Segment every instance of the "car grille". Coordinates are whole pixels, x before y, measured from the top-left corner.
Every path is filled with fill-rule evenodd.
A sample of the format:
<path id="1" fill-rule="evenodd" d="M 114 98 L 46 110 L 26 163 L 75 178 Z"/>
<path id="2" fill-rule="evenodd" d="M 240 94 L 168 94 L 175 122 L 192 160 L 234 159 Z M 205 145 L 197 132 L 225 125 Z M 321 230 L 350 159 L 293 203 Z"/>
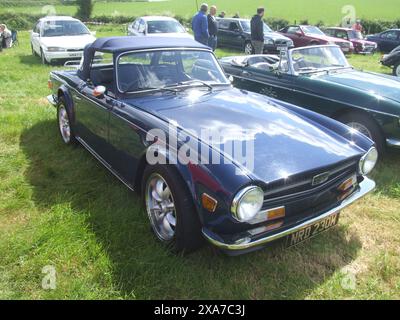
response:
<path id="1" fill-rule="evenodd" d="M 275 44 L 278 45 L 290 45 L 290 42 L 286 40 L 279 40 L 279 39 L 275 41 Z"/>
<path id="2" fill-rule="evenodd" d="M 358 163 L 355 159 L 338 165 L 324 168 L 310 172 L 305 177 L 304 174 L 290 177 L 287 181 L 280 180 L 269 185 L 264 190 L 264 200 L 263 209 L 279 206 L 286 202 L 295 199 L 300 199 L 322 191 L 327 189 L 339 181 L 348 177 L 357 172 Z M 313 177 L 325 172 L 329 172 L 329 176 L 327 180 L 321 184 L 314 186 L 312 185 Z"/>

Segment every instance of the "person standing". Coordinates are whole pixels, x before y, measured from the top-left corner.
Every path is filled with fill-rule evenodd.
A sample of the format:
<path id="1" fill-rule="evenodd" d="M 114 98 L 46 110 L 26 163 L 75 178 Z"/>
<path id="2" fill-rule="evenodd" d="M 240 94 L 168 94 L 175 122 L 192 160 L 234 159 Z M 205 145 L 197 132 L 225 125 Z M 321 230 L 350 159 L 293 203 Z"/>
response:
<path id="1" fill-rule="evenodd" d="M 216 17 L 217 9 L 218 8 L 214 5 L 210 7 L 210 12 L 207 17 L 208 19 L 208 27 L 209 35 L 208 46 L 214 51 L 216 50 L 217 44 L 218 24 Z"/>
<path id="2" fill-rule="evenodd" d="M 203 44 L 208 46 L 209 37 L 208 22 L 207 15 L 208 9 L 208 5 L 204 3 L 200 6 L 200 11 L 193 17 L 192 22 L 192 27 L 194 34 L 194 36 L 195 40 Z"/>
<path id="3" fill-rule="evenodd" d="M 0 44 L 2 47 L 6 48 L 10 48 L 12 45 L 12 33 L 7 27 L 5 24 L 0 24 L 0 33 L 2 40 Z"/>
<path id="4" fill-rule="evenodd" d="M 251 22 L 251 35 L 252 45 L 254 49 L 254 53 L 257 54 L 261 54 L 263 53 L 264 45 L 264 24 L 262 19 L 264 15 L 265 9 L 261 7 L 260 6 L 257 10 L 257 14 L 252 17 Z"/>
<path id="5" fill-rule="evenodd" d="M 357 20 L 355 24 L 352 27 L 353 30 L 356 31 L 363 33 L 363 26 L 361 25 L 361 21 L 359 20 Z"/>
<path id="6" fill-rule="evenodd" d="M 221 18 L 225 18 L 226 13 L 223 11 L 219 14 L 219 16 L 217 17 Z"/>

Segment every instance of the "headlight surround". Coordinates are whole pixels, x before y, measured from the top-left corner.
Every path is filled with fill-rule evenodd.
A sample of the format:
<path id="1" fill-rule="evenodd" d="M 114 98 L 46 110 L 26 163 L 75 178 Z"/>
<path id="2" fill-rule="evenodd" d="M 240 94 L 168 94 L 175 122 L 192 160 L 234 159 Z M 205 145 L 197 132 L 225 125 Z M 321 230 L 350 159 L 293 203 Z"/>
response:
<path id="1" fill-rule="evenodd" d="M 270 39 L 264 39 L 264 44 L 270 45 L 274 45 L 274 40 Z"/>
<path id="2" fill-rule="evenodd" d="M 359 172 L 363 175 L 368 175 L 374 168 L 378 160 L 378 152 L 375 147 L 373 147 L 360 159 L 359 166 Z"/>
<path id="3" fill-rule="evenodd" d="M 50 52 L 65 52 L 66 50 L 65 48 L 57 47 L 47 47 L 47 51 Z"/>
<path id="4" fill-rule="evenodd" d="M 256 186 L 249 186 L 239 191 L 234 198 L 232 202 L 231 211 L 235 219 L 241 222 L 246 222 L 251 220 L 258 214 L 262 207 L 264 199 L 264 192 L 260 187 Z"/>

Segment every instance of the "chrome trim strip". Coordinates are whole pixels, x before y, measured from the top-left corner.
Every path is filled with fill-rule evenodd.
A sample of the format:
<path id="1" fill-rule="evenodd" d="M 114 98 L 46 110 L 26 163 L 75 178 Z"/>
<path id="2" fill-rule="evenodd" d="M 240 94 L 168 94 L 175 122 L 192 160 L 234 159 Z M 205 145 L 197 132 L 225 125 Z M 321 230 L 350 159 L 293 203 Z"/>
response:
<path id="1" fill-rule="evenodd" d="M 387 146 L 395 148 L 400 148 L 400 141 L 399 139 L 391 138 L 387 138 L 386 141 Z"/>
<path id="2" fill-rule="evenodd" d="M 128 183 L 113 169 L 111 165 L 107 162 L 90 147 L 84 140 L 79 137 L 76 137 L 76 138 L 86 150 L 88 150 L 97 160 L 115 176 L 120 181 L 127 187 L 132 191 L 134 191 L 134 188 Z"/>
<path id="3" fill-rule="evenodd" d="M 215 246 L 221 249 L 228 250 L 244 250 L 255 247 L 263 245 L 286 236 L 298 231 L 332 215 L 343 209 L 373 190 L 374 190 L 375 186 L 375 182 L 365 176 L 363 181 L 359 184 L 359 190 L 352 195 L 348 198 L 344 200 L 341 204 L 334 208 L 318 216 L 304 222 L 291 228 L 275 234 L 263 238 L 258 240 L 253 241 L 248 237 L 239 240 L 234 243 L 225 243 L 220 241 L 216 239 L 204 228 L 202 230 L 204 237 Z"/>

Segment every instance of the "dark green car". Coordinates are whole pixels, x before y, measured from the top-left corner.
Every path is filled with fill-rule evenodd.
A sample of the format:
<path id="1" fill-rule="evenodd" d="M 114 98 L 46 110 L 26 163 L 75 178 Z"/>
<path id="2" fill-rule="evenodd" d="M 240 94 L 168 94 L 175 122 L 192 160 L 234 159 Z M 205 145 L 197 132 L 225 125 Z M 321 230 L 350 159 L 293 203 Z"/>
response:
<path id="1" fill-rule="evenodd" d="M 233 84 L 239 88 L 264 94 L 274 98 L 295 104 L 343 122 L 353 129 L 360 131 L 375 142 L 379 151 L 383 152 L 387 146 L 400 148 L 400 78 L 367 72 L 358 71 L 351 67 L 339 47 L 331 45 L 290 49 L 282 51 L 280 56 L 272 55 L 260 55 L 229 57 L 221 59 L 221 63 L 226 73 L 234 78 Z"/>

